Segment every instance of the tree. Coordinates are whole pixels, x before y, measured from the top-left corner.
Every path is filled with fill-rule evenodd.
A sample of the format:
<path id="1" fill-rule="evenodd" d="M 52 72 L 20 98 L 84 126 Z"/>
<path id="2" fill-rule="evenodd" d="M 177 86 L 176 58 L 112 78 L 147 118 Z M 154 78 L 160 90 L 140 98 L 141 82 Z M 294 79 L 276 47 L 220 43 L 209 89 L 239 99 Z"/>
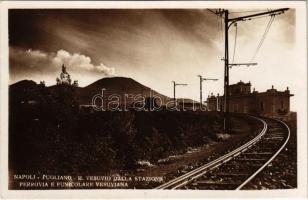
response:
<path id="1" fill-rule="evenodd" d="M 45 82 L 46 81 L 40 81 L 39 86 L 44 87 L 46 87 Z"/>
<path id="2" fill-rule="evenodd" d="M 60 85 L 61 83 L 60 79 L 57 77 L 56 79 L 57 85 Z"/>
<path id="3" fill-rule="evenodd" d="M 78 87 L 79 86 L 78 81 L 79 80 L 74 80 L 73 85 L 74 87 Z"/>
<path id="4" fill-rule="evenodd" d="M 68 73 L 67 79 L 68 85 L 71 85 L 71 79 L 69 74 Z"/>

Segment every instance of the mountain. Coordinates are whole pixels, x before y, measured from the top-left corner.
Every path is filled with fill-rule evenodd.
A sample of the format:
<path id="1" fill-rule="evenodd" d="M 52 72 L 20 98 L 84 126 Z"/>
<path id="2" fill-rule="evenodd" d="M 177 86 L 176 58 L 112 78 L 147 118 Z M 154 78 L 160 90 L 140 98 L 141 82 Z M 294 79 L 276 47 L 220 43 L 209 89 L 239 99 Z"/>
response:
<path id="1" fill-rule="evenodd" d="M 81 104 L 87 104 L 91 103 L 93 96 L 97 94 L 102 94 L 102 89 L 104 89 L 104 97 L 108 97 L 112 95 L 119 97 L 121 102 L 123 102 L 125 97 L 127 102 L 132 103 L 137 95 L 145 97 L 153 96 L 154 95 L 160 97 L 164 103 L 170 98 L 155 91 L 150 88 L 143 85 L 131 78 L 121 77 L 107 77 L 109 78 L 104 78 L 97 81 L 85 87 L 78 91 L 78 96 Z"/>
<path id="2" fill-rule="evenodd" d="M 84 105 L 88 105 L 92 103 L 92 98 L 98 94 L 102 95 L 102 89 L 104 89 L 104 98 L 111 96 L 111 95 L 119 97 L 120 102 L 122 103 L 126 100 L 127 105 L 137 100 L 133 98 L 137 95 L 145 97 L 145 98 L 154 95 L 162 99 L 163 105 L 170 98 L 155 91 L 150 88 L 143 85 L 136 81 L 131 78 L 121 77 L 109 77 L 107 78 L 103 78 L 85 87 L 74 87 L 76 98 L 79 104 Z M 21 81 L 10 85 L 10 98 L 15 97 L 12 99 L 18 99 L 19 102 L 22 99 L 36 99 L 41 90 L 40 89 L 42 86 L 38 84 L 33 81 L 27 80 L 23 80 Z M 50 95 L 54 95 L 63 89 L 67 89 L 68 85 L 54 85 L 49 87 L 46 87 L 45 94 L 47 90 Z"/>
<path id="3" fill-rule="evenodd" d="M 39 100 L 40 95 L 37 94 L 41 93 L 39 91 L 39 85 L 35 82 L 31 80 L 23 80 L 21 81 L 20 81 L 11 85 L 10 84 L 9 91 L 10 101 L 13 102 L 19 102 L 24 101 L 35 100 L 35 101 Z"/>
<path id="4" fill-rule="evenodd" d="M 10 84 L 10 89 L 14 89 L 13 90 L 15 89 L 22 88 L 32 88 L 37 86 L 36 82 L 35 82 L 31 80 L 24 80 L 17 82 L 11 85 Z"/>

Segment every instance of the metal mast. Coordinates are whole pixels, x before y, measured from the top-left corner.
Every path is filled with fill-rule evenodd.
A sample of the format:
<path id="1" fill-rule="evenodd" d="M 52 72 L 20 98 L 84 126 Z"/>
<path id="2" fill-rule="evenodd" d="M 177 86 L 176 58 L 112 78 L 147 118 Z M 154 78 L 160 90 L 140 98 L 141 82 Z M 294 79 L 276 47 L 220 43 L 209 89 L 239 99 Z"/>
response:
<path id="1" fill-rule="evenodd" d="M 177 106 L 176 101 L 176 86 L 186 86 L 189 84 L 177 83 L 175 81 L 171 81 L 173 82 L 173 96 L 174 106 L 176 107 Z"/>
<path id="2" fill-rule="evenodd" d="M 202 82 L 205 81 L 209 80 L 213 81 L 217 81 L 219 79 L 208 78 L 204 78 L 200 75 L 197 76 L 200 78 L 200 109 L 201 109 L 203 104 L 202 93 Z"/>
<path id="3" fill-rule="evenodd" d="M 236 22 L 250 20 L 255 18 L 256 17 L 264 16 L 268 15 L 269 16 L 273 16 L 283 14 L 286 10 L 287 12 L 288 8 L 281 8 L 283 9 L 278 9 L 265 12 L 258 13 L 229 19 L 229 11 L 227 10 L 222 10 L 220 9 L 216 12 L 209 9 L 208 10 L 213 13 L 221 17 L 224 16 L 225 39 L 225 55 L 223 60 L 225 61 L 224 68 L 224 128 L 225 132 L 229 132 L 229 67 L 236 66 L 246 65 L 247 66 L 252 65 L 256 65 L 256 63 L 240 63 L 236 64 L 236 63 L 229 64 L 229 49 L 228 32 L 229 28 L 234 24 L 236 24 Z"/>

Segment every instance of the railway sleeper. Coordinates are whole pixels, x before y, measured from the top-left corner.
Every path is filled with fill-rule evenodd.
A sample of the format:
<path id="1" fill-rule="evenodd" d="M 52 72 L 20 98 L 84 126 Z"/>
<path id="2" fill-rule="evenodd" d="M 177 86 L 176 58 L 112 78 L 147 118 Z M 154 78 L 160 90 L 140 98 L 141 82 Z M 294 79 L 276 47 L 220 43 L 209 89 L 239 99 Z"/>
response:
<path id="1" fill-rule="evenodd" d="M 260 167 L 260 165 L 249 166 L 245 165 L 245 166 L 238 167 L 234 165 L 224 165 L 219 168 L 218 168 L 211 172 L 211 174 L 214 173 L 231 173 L 235 174 L 240 173 L 249 173 L 249 174 L 253 173 L 256 169 Z"/>
<path id="2" fill-rule="evenodd" d="M 257 168 L 261 167 L 264 163 L 253 161 L 255 162 L 250 163 L 252 162 L 238 163 L 234 163 L 226 164 L 220 167 L 226 166 L 230 168 L 228 169 L 235 169 L 250 170 L 255 170 L 250 168 L 254 168 L 253 167 Z M 247 168 L 249 167 L 250 169 Z"/>
<path id="3" fill-rule="evenodd" d="M 281 132 L 285 130 L 283 128 L 277 129 L 273 129 L 269 128 L 267 131 L 267 133 L 272 133 Z"/>
<path id="4" fill-rule="evenodd" d="M 199 182 L 197 181 L 203 180 L 215 182 L 224 182 L 233 181 L 232 177 L 222 177 L 214 175 L 210 176 L 204 176 L 199 178 L 194 181 L 195 182 Z"/>
<path id="5" fill-rule="evenodd" d="M 274 153 L 270 152 L 248 152 L 246 154 L 246 152 L 242 154 L 246 156 L 247 155 L 263 155 L 261 156 L 267 155 L 271 155 Z"/>
<path id="6" fill-rule="evenodd" d="M 263 149 L 266 148 L 274 150 L 279 149 L 280 145 L 278 142 L 266 142 L 265 141 L 258 143 L 257 146 Z"/>
<path id="7" fill-rule="evenodd" d="M 198 180 L 200 181 L 197 181 L 191 184 L 194 185 L 199 185 L 197 186 L 202 185 L 239 185 L 242 183 L 238 181 L 229 182 L 215 181 L 202 180 Z"/>
<path id="8" fill-rule="evenodd" d="M 245 179 L 250 176 L 249 175 L 248 173 L 237 174 L 237 176 L 233 175 L 234 176 L 231 176 L 226 173 L 219 173 L 223 175 L 221 176 L 217 174 L 214 174 L 208 177 L 209 176 L 205 176 L 200 178 L 195 181 L 196 182 L 200 181 L 198 180 L 203 180 L 215 182 L 234 182 L 234 180 L 241 181 L 245 180 Z"/>
<path id="9" fill-rule="evenodd" d="M 253 158 L 266 159 L 270 158 L 271 154 L 272 155 L 274 154 L 271 152 L 257 152 L 259 153 L 254 152 L 250 152 L 248 153 L 242 154 L 242 158 L 248 158 L 246 159 Z"/>
<path id="10" fill-rule="evenodd" d="M 285 138 L 285 134 L 266 134 L 265 137 L 281 137 Z"/>
<path id="11" fill-rule="evenodd" d="M 253 150 L 256 152 L 274 152 L 274 148 L 261 146 L 255 146 Z"/>
<path id="12" fill-rule="evenodd" d="M 207 189 L 224 190 L 232 190 L 236 188 L 237 186 L 241 184 L 241 182 L 217 182 L 203 181 L 199 181 L 195 183 L 191 186 L 197 186 L 197 188 L 205 190 Z"/>
<path id="13" fill-rule="evenodd" d="M 284 137 L 278 136 L 268 136 L 270 137 L 266 137 L 262 139 L 269 140 L 276 140 L 280 141 L 284 139 Z"/>
<path id="14" fill-rule="evenodd" d="M 281 127 L 280 123 L 278 126 L 274 126 L 268 125 L 269 129 L 268 127 L 268 130 L 274 131 L 285 130 Z M 269 124 L 270 124 L 270 123 L 269 122 Z M 270 126 L 271 127 L 269 127 L 269 126 Z"/>
<path id="15" fill-rule="evenodd" d="M 243 155 L 243 157 L 241 158 L 246 159 L 257 159 L 261 161 L 264 160 L 262 161 L 266 160 L 265 161 L 269 159 L 272 154 L 268 155 L 270 154 L 262 155 L 258 154 L 260 155 L 257 154 L 257 155 L 252 154 L 250 155 Z"/>
<path id="16" fill-rule="evenodd" d="M 251 175 L 248 173 L 217 173 L 216 176 L 225 177 L 245 177 Z"/>
<path id="17" fill-rule="evenodd" d="M 235 186 L 233 185 L 229 186 L 231 185 L 227 186 L 229 185 L 224 185 L 223 189 L 221 186 L 222 185 L 204 185 L 200 186 L 196 185 L 197 186 L 187 185 L 189 186 L 185 186 L 185 189 L 203 190 L 234 190 L 235 188 Z"/>
<path id="18" fill-rule="evenodd" d="M 281 131 L 268 132 L 265 134 L 278 135 L 285 135 L 286 134 L 283 130 Z"/>
<path id="19" fill-rule="evenodd" d="M 279 142 L 282 140 L 264 140 L 264 137 L 263 140 L 259 141 L 260 142 L 256 144 L 258 145 L 262 144 L 269 145 L 278 145 L 282 142 Z"/>
<path id="20" fill-rule="evenodd" d="M 266 161 L 269 159 L 261 158 L 235 158 L 236 161 L 251 162 L 262 161 L 260 162 L 265 161 Z"/>

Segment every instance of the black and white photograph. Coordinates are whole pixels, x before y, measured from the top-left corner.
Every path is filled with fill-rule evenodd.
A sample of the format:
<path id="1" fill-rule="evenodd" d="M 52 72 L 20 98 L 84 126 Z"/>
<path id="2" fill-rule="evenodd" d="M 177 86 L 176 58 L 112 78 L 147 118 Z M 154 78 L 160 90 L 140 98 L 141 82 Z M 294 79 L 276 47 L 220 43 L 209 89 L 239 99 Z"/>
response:
<path id="1" fill-rule="evenodd" d="M 73 7 L 13 7 L 7 9 L 7 81 L 3 85 L 7 92 L 7 175 L 7 191 L 37 190 L 54 191 L 110 190 L 199 191 L 225 190 L 274 191 L 290 191 L 299 189 L 300 180 L 299 167 L 304 160 L 298 158 L 301 153 L 307 161 L 306 142 L 298 138 L 307 138 L 303 128 L 306 117 L 307 67 L 305 58 L 299 58 L 305 51 L 300 46 L 300 35 L 306 35 L 298 31 L 299 9 L 292 4 L 274 5 L 263 2 L 262 6 L 228 6 L 221 3 L 216 5 L 187 7 L 168 6 L 164 7 L 93 7 L 89 8 Z"/>

